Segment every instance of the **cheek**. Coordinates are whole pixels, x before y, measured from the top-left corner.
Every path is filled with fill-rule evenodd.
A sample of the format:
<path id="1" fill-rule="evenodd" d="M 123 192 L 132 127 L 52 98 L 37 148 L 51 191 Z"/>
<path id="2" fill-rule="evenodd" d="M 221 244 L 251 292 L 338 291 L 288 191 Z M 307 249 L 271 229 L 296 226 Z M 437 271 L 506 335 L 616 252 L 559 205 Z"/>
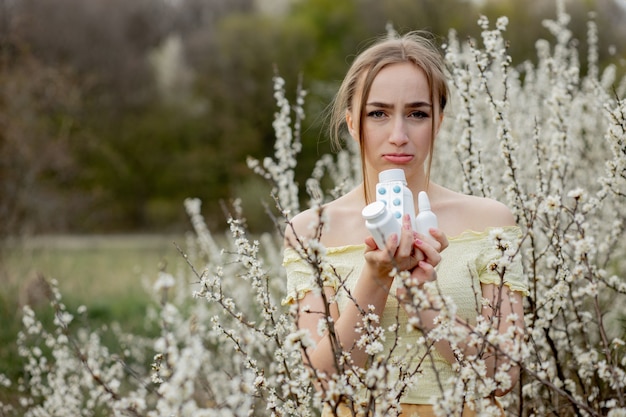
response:
<path id="1" fill-rule="evenodd" d="M 420 126 L 419 130 L 417 133 L 417 137 L 419 138 L 419 142 L 425 144 L 430 145 L 432 141 L 433 134 L 432 127 L 430 123 L 426 123 L 422 126 Z"/>
<path id="2" fill-rule="evenodd" d="M 379 141 L 385 138 L 388 134 L 388 130 L 384 124 L 377 123 L 364 121 L 363 128 L 363 136 L 367 138 L 367 141 L 372 142 Z"/>

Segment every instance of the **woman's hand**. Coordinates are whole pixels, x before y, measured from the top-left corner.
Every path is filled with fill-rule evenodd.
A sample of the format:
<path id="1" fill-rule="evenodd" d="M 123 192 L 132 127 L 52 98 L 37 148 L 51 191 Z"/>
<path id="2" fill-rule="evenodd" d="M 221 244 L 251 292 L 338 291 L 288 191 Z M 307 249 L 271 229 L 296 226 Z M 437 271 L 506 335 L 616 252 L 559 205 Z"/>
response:
<path id="1" fill-rule="evenodd" d="M 441 261 L 441 252 L 447 248 L 449 243 L 444 233 L 438 229 L 429 229 L 429 236 L 425 236 L 417 233 L 414 234 L 414 238 L 413 244 L 415 251 L 421 254 L 421 259 L 417 262 L 416 266 L 410 269 L 410 277 L 405 281 L 405 288 L 415 287 L 421 288 L 424 283 L 434 281 L 437 279 L 435 268 Z M 398 288 L 397 296 L 402 301 L 406 295 L 406 289 L 404 288 Z"/>
<path id="2" fill-rule="evenodd" d="M 430 229 L 430 236 L 428 237 L 418 234 L 417 233 L 414 242 L 415 249 L 423 254 L 423 259 L 419 261 L 417 265 L 411 270 L 410 281 L 408 284 L 420 287 L 426 282 L 433 281 L 437 278 L 435 268 L 441 260 L 441 253 L 449 244 L 446 235 L 438 229 Z"/>
<path id="3" fill-rule="evenodd" d="M 416 284 L 421 286 L 424 282 L 436 279 L 436 274 L 434 269 L 441 259 L 440 253 L 449 245 L 447 238 L 443 232 L 438 229 L 430 229 L 428 237 L 412 231 L 410 215 L 404 215 L 401 236 L 392 235 L 388 237 L 385 248 L 378 248 L 372 236 L 366 239 L 365 259 L 368 266 L 374 270 L 377 276 L 381 279 L 389 278 L 388 282 L 391 283 L 390 273 L 394 270 L 399 271 L 411 271 L 411 277 L 416 280 Z"/>
<path id="4" fill-rule="evenodd" d="M 426 256 L 419 247 L 415 246 L 415 240 L 418 235 L 412 231 L 410 215 L 404 215 L 400 237 L 394 234 L 388 237 L 385 248 L 378 248 L 374 240 L 371 236 L 365 240 L 366 246 L 365 255 L 366 265 L 374 271 L 380 280 L 382 279 L 390 285 L 392 280 L 390 274 L 394 269 L 397 271 L 413 270 L 420 262 L 426 259 Z"/>

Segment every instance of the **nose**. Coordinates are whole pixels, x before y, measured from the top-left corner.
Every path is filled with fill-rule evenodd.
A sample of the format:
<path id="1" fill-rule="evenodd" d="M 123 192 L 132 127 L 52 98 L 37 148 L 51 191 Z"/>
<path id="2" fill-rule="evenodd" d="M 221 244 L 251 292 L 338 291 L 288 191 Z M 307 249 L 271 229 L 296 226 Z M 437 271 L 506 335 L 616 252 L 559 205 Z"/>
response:
<path id="1" fill-rule="evenodd" d="M 409 142 L 408 133 L 406 128 L 405 121 L 400 117 L 396 117 L 394 121 L 391 132 L 390 133 L 389 142 L 397 146 L 401 146 Z"/>

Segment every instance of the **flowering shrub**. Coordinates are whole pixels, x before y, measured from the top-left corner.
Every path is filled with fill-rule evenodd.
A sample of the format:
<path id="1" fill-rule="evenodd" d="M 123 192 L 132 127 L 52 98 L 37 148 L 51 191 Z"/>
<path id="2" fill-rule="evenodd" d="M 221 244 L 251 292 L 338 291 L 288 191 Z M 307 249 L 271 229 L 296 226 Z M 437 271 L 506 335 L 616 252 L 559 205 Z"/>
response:
<path id="1" fill-rule="evenodd" d="M 522 343 L 510 343 L 513 334 L 497 334 L 492 323 L 480 320 L 471 329 L 454 322 L 455 305 L 428 288 L 413 293 L 413 308 L 436 307 L 440 312 L 437 328 L 418 340 L 426 360 L 436 339 L 446 339 L 455 347 L 462 338 L 477 348 L 478 355 L 458 358 L 458 379 L 434 407 L 441 416 L 455 415 L 471 393 L 479 398 L 498 389 L 510 389 L 506 366 L 521 366 L 521 381 L 501 400 L 509 416 L 626 416 L 626 301 L 624 220 L 626 208 L 626 79 L 618 80 L 616 67 L 598 68 L 596 29 L 592 20 L 589 24 L 588 71 L 582 74 L 578 50 L 567 27 L 568 17 L 560 4 L 555 21 L 545 22 L 556 42 L 537 41 L 537 62 L 511 63 L 503 35 L 508 20 L 500 18 L 493 29 L 484 17 L 482 42 L 460 43 L 452 31 L 445 47 L 454 96 L 436 144 L 433 178 L 451 188 L 504 200 L 512 209 L 524 234 L 519 242 L 506 241 L 497 229 L 490 236 L 502 258 L 492 266 L 503 275 L 512 258 L 520 255 L 532 292 L 524 301 L 526 327 Z M 77 415 L 164 416 L 313 416 L 323 407 L 336 412 L 340 403 L 354 411 L 368 411 L 378 415 L 398 415 L 400 394 L 420 377 L 419 369 L 407 368 L 381 351 L 381 339 L 394 337 L 396 326 L 379 327 L 380 317 L 369 306 L 362 306 L 361 344 L 372 357 L 366 369 L 352 366 L 350 359 L 335 342 L 335 360 L 342 373 L 326 377 L 310 369 L 301 353 L 312 339 L 294 325 L 299 306 L 283 307 L 285 276 L 282 266 L 282 231 L 300 208 L 301 193 L 294 181 L 304 92 L 299 92 L 295 107 L 285 99 L 283 81 L 277 76 L 275 90 L 278 109 L 275 120 L 276 141 L 274 158 L 248 161 L 251 168 L 272 183 L 277 210 L 268 208 L 268 215 L 276 224 L 276 233 L 253 238 L 247 229 L 244 214 L 236 200 L 232 205 L 228 232 L 224 245 L 206 228 L 198 199 L 184 202 L 195 232 L 182 250 L 190 268 L 174 275 L 162 271 L 153 288 L 159 308 L 147 315 L 160 325 L 160 336 L 153 339 L 124 333 L 112 324 L 122 349 L 112 353 L 100 340 L 101 329 L 73 328 L 74 315 L 66 309 L 53 281 L 49 289 L 55 312 L 54 329 L 46 329 L 27 306 L 17 344 L 25 365 L 23 379 L 13 382 L 0 375 L 2 386 L 16 385 L 22 393 L 19 404 L 1 404 L 0 415 L 51 416 Z M 318 233 L 323 229 L 325 215 L 322 204 L 360 182 L 358 150 L 349 146 L 334 156 L 323 155 L 306 185 L 310 205 L 319 211 Z M 295 248 L 308 263 L 321 289 L 327 269 L 324 247 L 314 240 Z M 508 359 L 488 378 L 483 354 L 489 350 Z M 495 415 L 491 402 L 474 402 L 479 415 Z M 337 342 L 329 313 L 319 326 Z"/>
<path id="2" fill-rule="evenodd" d="M 493 196 L 509 203 L 525 233 L 521 246 L 525 270 L 531 284 L 531 294 L 526 303 L 526 349 L 520 390 L 506 399 L 510 410 L 522 415 L 626 415 L 626 365 L 624 296 L 626 292 L 623 256 L 625 252 L 624 229 L 626 185 L 626 104 L 623 98 L 626 87 L 625 80 L 616 80 L 616 68 L 608 67 L 601 72 L 596 63 L 596 26 L 589 21 L 588 74 L 581 75 L 578 53 L 567 27 L 568 18 L 561 6 L 556 19 L 545 24 L 558 41 L 552 46 L 543 40 L 537 41 L 538 65 L 526 63 L 514 68 L 507 54 L 501 34 L 507 19 L 500 19 L 492 31 L 482 19 L 484 48 L 462 47 L 451 35 L 447 55 L 457 93 L 456 123 L 448 125 L 439 144 L 439 158 L 448 157 L 441 149 L 454 149 L 463 169 L 460 178 L 448 177 L 450 184 L 471 193 Z"/>

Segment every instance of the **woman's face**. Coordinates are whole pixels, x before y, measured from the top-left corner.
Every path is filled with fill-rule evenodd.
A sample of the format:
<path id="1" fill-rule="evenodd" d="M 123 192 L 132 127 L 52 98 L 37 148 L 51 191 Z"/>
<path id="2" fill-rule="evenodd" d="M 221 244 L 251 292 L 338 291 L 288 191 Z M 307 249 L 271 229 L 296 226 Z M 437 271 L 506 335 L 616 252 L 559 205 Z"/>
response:
<path id="1" fill-rule="evenodd" d="M 363 156 L 369 172 L 375 175 L 384 169 L 401 168 L 405 170 L 407 178 L 424 175 L 424 164 L 428 157 L 431 144 L 433 108 L 430 98 L 429 86 L 425 75 L 421 69 L 415 65 L 407 62 L 394 64 L 384 67 L 375 77 L 365 104 L 365 115 L 361 123 L 364 142 Z M 357 138 L 354 128 L 355 114 L 350 112 L 347 116 L 348 129 Z M 351 112 L 358 112 L 360 97 L 354 97 L 356 104 Z M 441 119 L 434 125 L 438 129 Z"/>

